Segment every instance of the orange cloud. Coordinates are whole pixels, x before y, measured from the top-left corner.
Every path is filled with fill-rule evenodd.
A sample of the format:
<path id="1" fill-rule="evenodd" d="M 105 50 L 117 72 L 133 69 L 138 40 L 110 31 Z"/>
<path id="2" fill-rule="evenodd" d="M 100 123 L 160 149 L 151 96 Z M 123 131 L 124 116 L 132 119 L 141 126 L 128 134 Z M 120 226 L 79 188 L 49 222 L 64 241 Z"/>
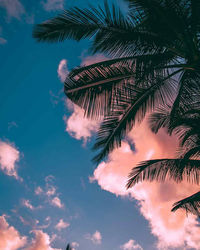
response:
<path id="1" fill-rule="evenodd" d="M 29 248 L 26 249 L 29 250 L 62 250 L 60 249 L 53 248 L 49 245 L 51 244 L 51 240 L 48 234 L 43 232 L 42 230 L 34 230 L 33 232 L 35 235 L 35 239 L 33 239 Z"/>
<path id="2" fill-rule="evenodd" d="M 14 146 L 15 145 L 10 144 L 6 142 L 0 141 L 0 169 L 7 175 L 12 176 L 19 180 L 21 180 L 22 179 L 18 176 L 16 168 L 17 168 L 15 163 L 19 161 L 20 153 Z"/>
<path id="3" fill-rule="evenodd" d="M 180 211 L 173 213 L 170 212 L 173 203 L 178 200 L 199 190 L 198 186 L 189 184 L 185 182 L 178 184 L 169 181 L 164 183 L 152 182 L 143 182 L 138 184 L 133 188 L 129 190 L 126 190 L 125 185 L 127 181 L 127 177 L 131 169 L 143 160 L 169 157 L 173 157 L 176 147 L 176 138 L 167 136 L 165 132 L 161 131 L 156 135 L 151 132 L 148 128 L 146 122 L 145 122 L 133 129 L 129 135 L 129 140 L 135 143 L 136 152 L 132 151 L 130 146 L 127 142 L 123 142 L 121 148 L 116 149 L 111 153 L 107 162 L 103 162 L 95 169 L 94 174 L 90 179 L 90 181 L 97 181 L 101 188 L 110 192 L 116 195 L 125 196 L 129 196 L 135 198 L 138 202 L 142 215 L 149 221 L 152 233 L 158 238 L 157 247 L 159 249 L 164 249 L 170 247 L 182 247 L 186 246 L 191 248 L 200 249 L 200 242 L 197 236 L 200 234 L 200 228 L 198 227 L 196 217 L 191 215 L 186 217 L 184 212 Z"/>
<path id="4" fill-rule="evenodd" d="M 6 216 L 5 215 L 1 215 L 3 216 L 0 216 L 0 249 L 5 250 L 16 250 L 20 248 L 25 246 L 26 242 L 26 237 L 20 235 L 20 233 L 12 226 L 10 226 L 6 220 Z"/>

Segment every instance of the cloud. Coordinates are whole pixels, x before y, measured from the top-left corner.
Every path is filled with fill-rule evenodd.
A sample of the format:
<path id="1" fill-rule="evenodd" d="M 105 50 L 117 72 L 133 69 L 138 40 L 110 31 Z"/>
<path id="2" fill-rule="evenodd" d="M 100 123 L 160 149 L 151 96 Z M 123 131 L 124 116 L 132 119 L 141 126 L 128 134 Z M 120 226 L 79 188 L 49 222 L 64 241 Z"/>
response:
<path id="1" fill-rule="evenodd" d="M 25 12 L 25 10 L 23 6 L 19 0 L 0 0 L 0 7 L 2 7 L 6 9 L 8 17 L 13 17 L 17 19 L 20 19 L 21 17 Z"/>
<path id="2" fill-rule="evenodd" d="M 60 10 L 64 8 L 64 0 L 47 0 L 46 2 L 42 1 L 41 4 L 42 4 L 44 9 L 47 11 L 53 11 Z"/>
<path id="3" fill-rule="evenodd" d="M 35 234 L 35 238 L 32 241 L 30 247 L 25 250 L 62 250 L 60 249 L 53 248 L 50 246 L 52 241 L 50 237 L 47 233 L 45 233 L 41 230 L 33 230 L 35 231 L 31 231 Z"/>
<path id="4" fill-rule="evenodd" d="M 84 110 L 79 107 L 71 102 L 70 100 L 67 100 L 66 103 L 67 108 L 71 111 L 72 111 L 72 114 L 68 118 L 65 114 L 63 117 L 66 127 L 66 132 L 67 132 L 74 138 L 78 140 L 83 140 L 84 145 L 86 144 L 88 140 L 98 129 L 101 122 L 101 120 L 92 120 L 87 118 L 84 114 Z M 82 66 L 86 66 L 95 63 L 106 60 L 106 57 L 100 54 L 96 54 L 98 55 L 84 57 L 81 64 Z M 66 76 L 69 72 L 66 66 L 66 60 L 62 60 L 59 65 L 58 70 L 60 78 L 64 81 Z"/>
<path id="5" fill-rule="evenodd" d="M 6 220 L 6 216 L 5 215 L 1 215 L 3 216 L 0 216 L 0 249 L 9 250 L 16 250 L 20 248 L 25 246 L 26 242 L 26 237 L 20 235 L 20 233 L 12 226 L 10 226 Z"/>
<path id="6" fill-rule="evenodd" d="M 68 119 L 66 115 L 64 115 L 63 120 L 65 121 L 66 127 L 66 132 L 67 132 L 74 138 L 78 140 L 83 140 L 84 144 L 85 144 L 92 135 L 95 131 L 96 132 L 99 127 L 99 121 L 89 119 L 84 116 L 84 110 L 77 106 L 77 105 L 70 103 L 70 101 L 68 99 L 67 102 L 68 107 L 70 106 L 70 109 L 73 109 L 73 112 L 69 118 Z M 72 108 L 71 106 L 69 105 L 72 105 Z"/>
<path id="7" fill-rule="evenodd" d="M 95 169 L 94 174 L 90 179 L 90 181 L 97 181 L 101 188 L 116 195 L 131 197 L 135 198 L 138 202 L 141 214 L 149 221 L 152 234 L 158 238 L 157 247 L 159 249 L 180 247 L 181 249 L 185 246 L 189 248 L 200 249 L 200 241 L 196 238 L 200 234 L 200 230 L 195 216 L 191 216 L 186 217 L 184 211 L 178 211 L 175 213 L 171 213 L 172 204 L 176 201 L 199 190 L 199 187 L 185 182 L 178 184 L 169 181 L 164 183 L 152 182 L 143 182 L 138 184 L 133 188 L 127 191 L 125 185 L 127 181 L 127 177 L 131 169 L 135 166 L 142 160 L 170 157 L 174 156 L 176 145 L 176 138 L 167 136 L 164 131 L 160 131 L 157 136 L 148 129 L 146 122 L 143 122 L 140 126 L 133 129 L 129 135 L 129 142 L 134 143 L 135 144 L 136 152 L 131 150 L 131 145 L 127 142 L 123 142 L 121 148 L 116 149 L 111 153 L 107 162 L 103 162 Z"/>
<path id="8" fill-rule="evenodd" d="M 67 61 L 68 60 L 65 59 L 61 60 L 58 66 L 57 72 L 61 82 L 64 82 L 65 80 L 65 79 L 69 73 L 67 65 Z"/>
<path id="9" fill-rule="evenodd" d="M 43 189 L 39 186 L 35 189 L 35 194 L 38 195 L 42 194 L 43 193 Z"/>
<path id="10" fill-rule="evenodd" d="M 121 250 L 143 250 L 143 249 L 139 244 L 134 241 L 136 240 L 131 239 L 119 248 L 123 249 Z"/>
<path id="11" fill-rule="evenodd" d="M 19 180 L 22 179 L 18 176 L 17 172 L 16 167 L 17 169 L 16 162 L 18 162 L 20 157 L 20 152 L 13 146 L 15 145 L 6 142 L 0 141 L 0 167 L 3 172 L 7 175 L 12 176 Z"/>
<path id="12" fill-rule="evenodd" d="M 71 244 L 72 250 L 77 250 L 75 249 L 79 247 L 79 243 L 77 242 L 72 242 Z"/>
<path id="13" fill-rule="evenodd" d="M 45 177 L 45 186 L 44 188 L 40 187 L 41 186 L 36 187 L 35 192 L 36 195 L 43 196 L 46 200 L 47 202 L 56 207 L 60 208 L 64 208 L 64 204 L 63 204 L 58 196 L 57 189 L 53 182 L 55 178 L 54 176 L 50 175 Z"/>
<path id="14" fill-rule="evenodd" d="M 90 240 L 95 244 L 101 244 L 102 238 L 101 233 L 98 231 L 95 232 L 95 233 L 91 235 L 92 234 L 88 234 L 84 237 L 89 240 Z"/>
<path id="15" fill-rule="evenodd" d="M 29 200 L 23 200 L 23 205 L 31 210 L 34 210 L 35 209 L 32 204 L 31 204 Z"/>
<path id="16" fill-rule="evenodd" d="M 51 200 L 51 204 L 54 206 L 58 207 L 59 208 L 63 208 L 64 207 L 64 203 L 63 205 L 59 197 L 55 197 Z"/>
<path id="17" fill-rule="evenodd" d="M 43 207 L 41 206 L 34 207 L 31 203 L 30 200 L 25 200 L 25 198 L 22 202 L 23 206 L 24 206 L 29 209 L 32 210 L 39 209 Z"/>
<path id="18" fill-rule="evenodd" d="M 70 224 L 66 222 L 63 221 L 63 219 L 60 219 L 58 223 L 56 224 L 55 228 L 59 231 L 66 228 L 70 226 Z"/>
<path id="19" fill-rule="evenodd" d="M 7 40 L 1 37 L 0 38 L 0 45 L 3 45 L 7 43 Z"/>

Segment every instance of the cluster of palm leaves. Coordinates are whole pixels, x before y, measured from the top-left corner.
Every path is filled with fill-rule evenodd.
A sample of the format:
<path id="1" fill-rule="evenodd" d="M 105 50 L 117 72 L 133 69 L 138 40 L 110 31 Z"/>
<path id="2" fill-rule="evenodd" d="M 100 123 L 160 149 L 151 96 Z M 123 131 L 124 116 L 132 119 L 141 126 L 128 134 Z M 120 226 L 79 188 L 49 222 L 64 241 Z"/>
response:
<path id="1" fill-rule="evenodd" d="M 85 110 L 85 115 L 93 119 L 104 118 L 99 130 L 94 148 L 98 153 L 93 160 L 97 163 L 106 158 L 113 149 L 120 146 L 122 141 L 137 121 L 141 122 L 148 112 L 154 112 L 156 108 L 162 107 L 151 116 L 151 127 L 155 132 L 162 127 L 166 127 L 169 133 L 176 132 L 180 135 L 181 151 L 178 159 L 162 159 L 140 163 L 129 176 L 128 188 L 140 180 L 164 180 L 168 177 L 178 182 L 185 178 L 189 181 L 198 183 L 199 177 L 199 166 L 198 155 L 200 151 L 198 124 L 199 120 L 199 100 L 200 76 L 199 72 L 200 60 L 200 1 L 194 0 L 126 0 L 128 11 L 123 11 L 114 5 L 104 2 L 104 9 L 100 6 L 80 9 L 76 7 L 67 10 L 56 17 L 35 26 L 33 33 L 34 38 L 41 42 L 61 42 L 67 39 L 73 39 L 77 41 L 87 38 L 91 40 L 90 53 L 104 53 L 109 59 L 105 61 L 83 67 L 73 69 L 65 80 L 64 90 L 67 97 Z M 188 211 L 197 213 L 199 211 L 200 195 L 198 193 L 177 203 L 173 209 L 184 208 Z"/>

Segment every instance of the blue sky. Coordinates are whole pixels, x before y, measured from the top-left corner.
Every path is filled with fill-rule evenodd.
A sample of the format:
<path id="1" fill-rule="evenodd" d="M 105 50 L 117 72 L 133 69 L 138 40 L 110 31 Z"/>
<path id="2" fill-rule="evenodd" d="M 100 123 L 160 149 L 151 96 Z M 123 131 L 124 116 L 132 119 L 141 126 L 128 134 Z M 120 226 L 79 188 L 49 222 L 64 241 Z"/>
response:
<path id="1" fill-rule="evenodd" d="M 32 37 L 32 26 L 54 16 L 65 8 L 75 5 L 81 7 L 86 6 L 92 1 L 80 0 L 35 1 L 31 0 L 0 0 L 0 74 L 1 78 L 0 105 L 1 122 L 0 131 L 0 188 L 1 192 L 0 201 L 0 250 L 7 249 L 22 249 L 37 250 L 64 249 L 68 242 L 74 242 L 74 248 L 78 250 L 90 250 L 101 249 L 106 250 L 157 249 L 156 244 L 162 241 L 167 247 L 176 246 L 181 249 L 190 249 L 194 242 L 195 249 L 199 249 L 197 241 L 170 244 L 151 222 L 146 214 L 146 219 L 140 214 L 145 212 L 141 196 L 136 202 L 133 198 L 135 194 L 130 195 L 118 190 L 115 185 L 103 182 L 108 177 L 101 171 L 105 166 L 95 166 L 90 162 L 93 155 L 90 149 L 94 141 L 93 134 L 97 127 L 96 123 L 84 120 L 81 110 L 71 104 L 66 104 L 66 99 L 63 93 L 63 84 L 58 76 L 78 65 L 103 58 L 103 54 L 91 58 L 87 51 L 89 43 L 87 40 L 79 43 L 72 41 L 56 44 L 48 44 L 36 43 Z M 128 150 L 132 157 L 134 153 L 130 147 L 130 143 L 126 142 L 123 148 Z M 14 243 L 10 248 L 5 248 L 12 238 Z M 116 161 L 115 154 L 106 165 Z M 77 119 L 80 119 L 81 129 L 76 127 Z M 60 72 L 57 72 L 60 62 L 64 62 Z M 196 220 L 192 218 L 189 226 L 194 226 Z M 97 5 L 101 0 L 96 0 L 91 3 Z M 181 236 L 186 235 L 187 228 L 182 232 Z M 118 2 L 123 9 L 123 3 Z M 143 210 L 138 208 L 142 206 Z"/>

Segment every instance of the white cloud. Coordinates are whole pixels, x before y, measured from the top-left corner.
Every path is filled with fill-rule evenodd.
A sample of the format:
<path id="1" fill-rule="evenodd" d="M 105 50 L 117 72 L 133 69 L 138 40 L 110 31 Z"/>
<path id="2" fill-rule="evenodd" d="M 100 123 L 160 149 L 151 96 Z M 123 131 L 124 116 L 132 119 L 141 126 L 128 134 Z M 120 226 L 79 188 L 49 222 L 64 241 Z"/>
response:
<path id="1" fill-rule="evenodd" d="M 67 61 L 68 60 L 64 59 L 62 60 L 61 60 L 58 66 L 57 72 L 61 82 L 64 82 L 66 78 L 69 73 L 67 65 Z"/>
<path id="2" fill-rule="evenodd" d="M 0 45 L 3 45 L 7 43 L 7 40 L 1 37 L 0 38 Z"/>
<path id="3" fill-rule="evenodd" d="M 16 250 L 20 248 L 25 246 L 26 242 L 26 237 L 20 235 L 20 233 L 12 226 L 10 226 L 6 220 L 6 216 L 5 215 L 1 215 L 3 216 L 0 216 L 0 249 L 3 250 Z"/>
<path id="4" fill-rule="evenodd" d="M 63 221 L 63 219 L 60 219 L 58 223 L 56 224 L 55 228 L 59 231 L 66 228 L 70 226 L 70 224 L 66 222 Z"/>
<path id="5" fill-rule="evenodd" d="M 25 12 L 25 10 L 23 6 L 19 0 L 0 0 L 0 7 L 2 7 L 6 9 L 7 13 L 7 14 L 9 18 L 12 17 L 19 19 L 20 19 L 20 18 Z"/>
<path id="6" fill-rule="evenodd" d="M 42 230 L 34 230 L 33 233 L 35 234 L 35 238 L 32 240 L 31 245 L 25 250 L 62 250 L 60 249 L 52 248 L 51 245 L 52 240 L 48 234 L 43 232 Z"/>
<path id="7" fill-rule="evenodd" d="M 74 104 L 69 104 L 70 102 L 71 101 L 67 100 L 67 104 L 68 106 L 71 105 L 73 106 L 73 112 L 69 118 L 68 119 L 66 115 L 64 115 L 63 120 L 65 121 L 66 127 L 66 132 L 67 132 L 74 138 L 78 140 L 80 140 L 82 139 L 84 143 L 85 144 L 92 135 L 95 131 L 96 132 L 99 127 L 100 122 L 96 120 L 92 120 L 85 117 L 84 114 L 84 110 Z"/>
<path id="8" fill-rule="evenodd" d="M 84 237 L 89 240 L 90 240 L 95 244 L 101 244 L 102 238 L 102 236 L 100 232 L 98 231 L 95 232 L 95 233 L 91 235 L 92 234 L 88 234 Z"/>
<path id="9" fill-rule="evenodd" d="M 136 240 L 130 239 L 129 241 L 124 244 L 120 247 L 122 250 L 143 250 L 143 249 L 139 244 L 134 241 Z"/>
<path id="10" fill-rule="evenodd" d="M 60 10 L 64 8 L 64 0 L 46 0 L 46 2 L 42 1 L 41 4 L 42 4 L 44 9 L 47 11 L 51 11 Z"/>
<path id="11" fill-rule="evenodd" d="M 21 180 L 22 179 L 18 176 L 16 168 L 17 168 L 16 163 L 17 161 L 18 163 L 20 156 L 20 152 L 14 147 L 15 146 L 6 142 L 0 141 L 0 167 L 3 172 L 7 175 L 12 176 L 19 180 Z"/>
<path id="12" fill-rule="evenodd" d="M 64 207 L 64 203 L 63 205 L 59 197 L 55 197 L 51 200 L 51 204 L 54 206 L 58 207 L 59 208 L 63 208 Z"/>

